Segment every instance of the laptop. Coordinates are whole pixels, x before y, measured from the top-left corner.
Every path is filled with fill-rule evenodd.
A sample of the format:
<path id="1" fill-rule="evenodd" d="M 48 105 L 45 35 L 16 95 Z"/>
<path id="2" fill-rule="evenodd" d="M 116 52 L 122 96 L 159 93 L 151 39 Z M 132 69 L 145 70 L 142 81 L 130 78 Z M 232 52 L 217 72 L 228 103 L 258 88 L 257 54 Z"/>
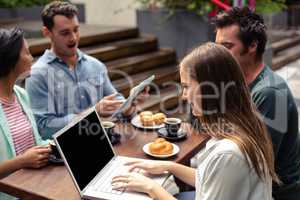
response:
<path id="1" fill-rule="evenodd" d="M 142 200 L 147 200 L 151 199 L 148 195 L 141 193 L 126 191 L 118 191 L 112 189 L 111 181 L 114 176 L 128 172 L 128 166 L 124 166 L 124 163 L 130 161 L 138 159 L 134 158 L 126 157 L 116 155 L 105 130 L 102 125 L 99 117 L 94 107 L 93 107 L 74 119 L 74 120 L 65 127 L 53 135 L 54 140 L 74 183 L 82 198 L 89 199 L 96 199 L 121 200 L 128 199 L 133 200 L 137 199 Z M 151 178 L 162 186 L 168 175 L 166 174 L 156 176 L 151 176 Z"/>

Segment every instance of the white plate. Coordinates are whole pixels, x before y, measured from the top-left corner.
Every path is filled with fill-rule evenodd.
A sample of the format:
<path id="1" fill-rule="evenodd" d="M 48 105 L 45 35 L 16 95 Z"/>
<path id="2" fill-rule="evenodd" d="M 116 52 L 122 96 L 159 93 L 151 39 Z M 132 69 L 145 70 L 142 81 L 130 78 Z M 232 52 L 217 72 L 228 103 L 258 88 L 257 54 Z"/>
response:
<path id="1" fill-rule="evenodd" d="M 132 125 L 138 128 L 144 129 L 148 129 L 150 130 L 163 128 L 165 126 L 164 123 L 160 125 L 148 126 L 143 126 L 143 124 L 141 123 L 139 115 L 136 115 L 136 116 L 132 118 L 131 123 Z"/>
<path id="2" fill-rule="evenodd" d="M 143 147 L 144 154 L 145 153 L 148 155 L 158 158 L 167 158 L 175 155 L 179 153 L 180 149 L 176 144 L 171 143 L 173 146 L 173 152 L 171 154 L 161 155 L 154 154 L 150 153 L 149 149 L 149 145 L 153 143 L 154 142 L 152 142 L 145 144 Z"/>

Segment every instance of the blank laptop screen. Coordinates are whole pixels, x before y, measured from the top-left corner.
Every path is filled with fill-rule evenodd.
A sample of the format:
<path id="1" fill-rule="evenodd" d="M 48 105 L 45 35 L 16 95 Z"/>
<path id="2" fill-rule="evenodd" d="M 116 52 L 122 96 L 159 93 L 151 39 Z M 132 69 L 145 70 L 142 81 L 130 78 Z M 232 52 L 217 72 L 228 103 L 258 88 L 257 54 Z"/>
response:
<path id="1" fill-rule="evenodd" d="M 85 188 L 90 181 L 97 175 L 99 171 L 105 167 L 105 166 L 114 156 L 113 150 L 112 150 L 107 138 L 105 136 L 96 113 L 93 111 L 87 116 L 79 122 L 72 127 L 67 130 L 62 134 L 56 138 L 77 183 L 81 191 Z"/>

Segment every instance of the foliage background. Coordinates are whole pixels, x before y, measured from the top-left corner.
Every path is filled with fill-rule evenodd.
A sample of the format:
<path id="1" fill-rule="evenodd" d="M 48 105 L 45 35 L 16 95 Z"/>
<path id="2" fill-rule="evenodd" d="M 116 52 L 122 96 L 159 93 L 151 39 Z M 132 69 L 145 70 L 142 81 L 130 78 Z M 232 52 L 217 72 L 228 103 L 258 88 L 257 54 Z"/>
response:
<path id="1" fill-rule="evenodd" d="M 53 0 L 0 0 L 0 7 L 3 8 L 11 8 L 26 7 L 30 7 L 38 5 L 44 5 L 52 1 Z"/>
<path id="2" fill-rule="evenodd" d="M 174 13 L 176 9 L 183 9 L 196 13 L 196 14 L 201 16 L 209 12 L 214 9 L 214 4 L 209 0 L 135 0 L 140 3 L 141 3 L 144 8 L 152 8 L 162 7 L 167 9 L 172 13 Z M 256 12 L 261 13 L 279 12 L 280 11 L 286 8 L 285 1 L 287 0 L 257 0 L 256 3 Z"/>

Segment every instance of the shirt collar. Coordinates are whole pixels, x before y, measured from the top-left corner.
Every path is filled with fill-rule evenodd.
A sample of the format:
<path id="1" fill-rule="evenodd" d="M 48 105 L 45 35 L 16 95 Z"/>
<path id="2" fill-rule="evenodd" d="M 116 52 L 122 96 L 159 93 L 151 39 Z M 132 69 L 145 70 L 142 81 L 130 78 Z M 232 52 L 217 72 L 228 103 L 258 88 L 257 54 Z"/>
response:
<path id="1" fill-rule="evenodd" d="M 47 49 L 44 54 L 44 57 L 47 63 L 50 64 L 52 62 L 56 61 L 60 61 L 61 59 L 57 57 L 55 53 L 52 51 L 48 49 Z M 86 56 L 78 49 L 77 50 L 77 57 L 78 55 L 77 62 L 78 62 L 82 60 L 86 60 Z"/>
<path id="2" fill-rule="evenodd" d="M 82 60 L 86 60 L 86 57 L 83 52 L 81 52 L 78 48 L 77 51 L 78 59 L 77 60 L 78 62 Z"/>
<path id="3" fill-rule="evenodd" d="M 250 89 L 251 91 L 257 83 L 262 79 L 263 75 L 268 68 L 269 67 L 265 65 L 263 69 L 257 76 L 255 79 L 255 80 L 252 81 L 248 86 Z"/>

